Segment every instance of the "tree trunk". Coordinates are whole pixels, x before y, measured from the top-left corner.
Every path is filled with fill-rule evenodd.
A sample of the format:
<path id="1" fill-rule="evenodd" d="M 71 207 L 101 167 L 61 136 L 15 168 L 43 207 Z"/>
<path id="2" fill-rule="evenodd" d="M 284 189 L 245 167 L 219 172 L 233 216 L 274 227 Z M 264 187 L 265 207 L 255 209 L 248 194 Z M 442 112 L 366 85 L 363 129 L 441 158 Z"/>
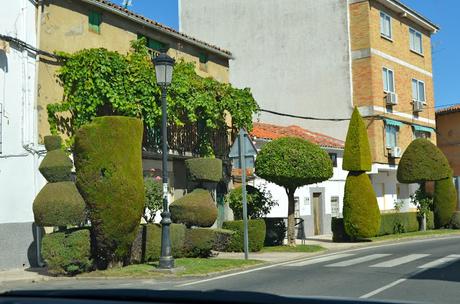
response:
<path id="1" fill-rule="evenodd" d="M 286 189 L 286 191 L 288 198 L 288 227 L 287 231 L 288 245 L 291 246 L 296 246 L 295 225 L 295 206 L 294 195 L 295 189 Z"/>

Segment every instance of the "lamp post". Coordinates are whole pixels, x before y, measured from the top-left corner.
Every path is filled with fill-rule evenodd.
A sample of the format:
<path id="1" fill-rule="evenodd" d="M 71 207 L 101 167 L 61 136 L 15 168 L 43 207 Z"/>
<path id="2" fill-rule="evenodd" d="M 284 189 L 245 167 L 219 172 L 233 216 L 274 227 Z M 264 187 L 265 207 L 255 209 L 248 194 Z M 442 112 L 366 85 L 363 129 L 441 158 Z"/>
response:
<path id="1" fill-rule="evenodd" d="M 174 260 L 171 253 L 170 228 L 171 221 L 168 200 L 168 153 L 167 130 L 167 102 L 166 97 L 167 91 L 167 87 L 171 84 L 174 60 L 165 53 L 162 53 L 153 59 L 155 67 L 156 79 L 157 83 L 161 88 L 162 116 L 162 124 L 161 128 L 162 134 L 162 172 L 163 194 L 163 211 L 161 214 L 162 235 L 161 244 L 161 255 L 159 261 L 159 268 L 164 269 L 170 269 L 174 267 Z"/>

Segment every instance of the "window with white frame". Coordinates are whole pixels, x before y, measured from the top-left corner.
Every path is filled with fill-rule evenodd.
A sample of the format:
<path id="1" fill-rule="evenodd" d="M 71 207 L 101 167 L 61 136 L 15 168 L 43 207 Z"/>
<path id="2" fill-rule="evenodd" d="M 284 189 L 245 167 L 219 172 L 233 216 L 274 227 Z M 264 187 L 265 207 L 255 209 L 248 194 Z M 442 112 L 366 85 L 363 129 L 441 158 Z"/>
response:
<path id="1" fill-rule="evenodd" d="M 391 70 L 385 67 L 383 67 L 382 72 L 383 80 L 383 84 L 384 92 L 388 93 L 389 92 L 394 93 L 395 91 L 394 76 L 394 72 Z"/>
<path id="2" fill-rule="evenodd" d="M 425 103 L 426 102 L 425 95 L 425 84 L 423 81 L 415 79 L 412 79 L 412 97 L 413 101 L 417 101 Z"/>
<path id="3" fill-rule="evenodd" d="M 387 14 L 383 12 L 380 12 L 380 29 L 381 35 L 387 38 L 391 39 L 392 37 L 391 21 L 391 17 Z"/>
<path id="4" fill-rule="evenodd" d="M 399 127 L 394 125 L 389 125 L 388 123 L 385 127 L 386 139 L 386 147 L 389 148 L 393 148 L 397 146 L 397 136 L 399 129 Z"/>
<path id="5" fill-rule="evenodd" d="M 294 212 L 294 216 L 297 218 L 301 217 L 300 216 L 300 209 L 299 198 L 300 197 L 296 196 L 294 198 L 295 209 Z"/>
<path id="6" fill-rule="evenodd" d="M 410 48 L 411 50 L 421 54 L 423 54 L 422 34 L 418 31 L 412 28 L 409 28 L 410 44 Z"/>

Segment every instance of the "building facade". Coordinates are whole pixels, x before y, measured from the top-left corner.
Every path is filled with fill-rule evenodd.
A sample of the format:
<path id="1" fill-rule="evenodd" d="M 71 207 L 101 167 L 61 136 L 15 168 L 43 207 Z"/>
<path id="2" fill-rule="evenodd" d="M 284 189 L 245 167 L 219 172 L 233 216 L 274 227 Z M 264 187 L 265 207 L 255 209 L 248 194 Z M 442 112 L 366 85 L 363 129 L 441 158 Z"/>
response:
<path id="1" fill-rule="evenodd" d="M 424 137 L 436 142 L 431 46 L 431 35 L 440 30 L 436 25 L 399 1 L 393 0 L 324 0 L 249 1 L 197 0 L 193 1 L 180 1 L 180 27 L 183 31 L 230 49 L 236 58 L 230 62 L 230 82 L 238 86 L 242 80 L 250 86 L 262 109 L 281 112 L 285 115 L 262 114 L 258 119 L 263 122 L 285 125 L 293 124 L 343 140 L 346 134 L 348 121 L 338 122 L 333 118 L 350 118 L 353 105 L 357 107 L 366 120 L 373 161 L 370 177 L 377 195 L 380 210 L 393 210 L 395 201 L 402 200 L 406 202 L 405 209 L 411 209 L 410 194 L 414 192 L 417 186 L 398 183 L 396 177 L 397 164 L 404 151 L 414 138 Z M 332 118 L 326 121 L 287 117 L 285 113 L 305 117 Z"/>
<path id="2" fill-rule="evenodd" d="M 43 148 L 38 145 L 37 140 L 36 91 L 36 53 L 34 49 L 36 45 L 36 8 L 32 1 L 24 0 L 4 2 L 0 14 L 0 270 L 36 266 L 37 247 L 35 241 L 37 230 L 33 223 L 32 201 L 45 182 L 38 171 L 38 166 L 42 158 L 40 155 Z"/>

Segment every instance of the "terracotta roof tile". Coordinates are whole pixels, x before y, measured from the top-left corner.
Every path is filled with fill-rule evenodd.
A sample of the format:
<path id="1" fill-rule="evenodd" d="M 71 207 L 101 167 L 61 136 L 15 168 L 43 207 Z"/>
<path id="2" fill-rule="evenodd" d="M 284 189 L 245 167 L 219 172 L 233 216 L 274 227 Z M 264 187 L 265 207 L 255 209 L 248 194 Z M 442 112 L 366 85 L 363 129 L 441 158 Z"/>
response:
<path id="1" fill-rule="evenodd" d="M 271 124 L 261 123 L 253 123 L 253 130 L 250 135 L 255 139 L 256 138 L 272 140 L 277 138 L 290 136 L 303 138 L 311 142 L 323 147 L 337 148 L 342 149 L 344 148 L 344 142 L 341 140 L 319 133 L 314 132 L 304 129 L 299 126 L 294 125 L 288 126 L 280 126 Z"/>
<path id="2" fill-rule="evenodd" d="M 450 113 L 459 112 L 460 112 L 460 104 L 457 104 L 455 105 L 443 108 L 436 110 L 436 115 L 441 115 Z"/>
<path id="3" fill-rule="evenodd" d="M 127 9 L 110 1 L 106 0 L 91 0 L 91 2 L 97 2 L 105 5 L 109 7 L 117 10 L 130 16 L 151 24 L 162 29 L 170 32 L 177 35 L 181 36 L 186 39 L 191 40 L 197 43 L 210 48 L 214 49 L 219 52 L 226 54 L 230 57 L 232 56 L 230 51 L 220 48 L 216 46 L 200 40 L 180 32 L 172 28 L 159 23 Z"/>

